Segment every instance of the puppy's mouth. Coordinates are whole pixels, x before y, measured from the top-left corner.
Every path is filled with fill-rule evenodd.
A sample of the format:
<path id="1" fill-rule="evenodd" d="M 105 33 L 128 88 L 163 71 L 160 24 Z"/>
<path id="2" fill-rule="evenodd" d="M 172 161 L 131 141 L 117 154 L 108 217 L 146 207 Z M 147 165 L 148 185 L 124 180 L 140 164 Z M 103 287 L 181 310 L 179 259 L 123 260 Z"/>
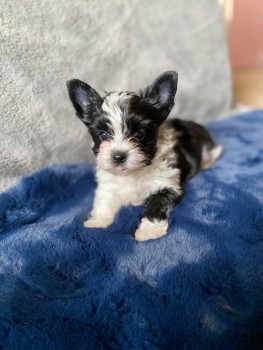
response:
<path id="1" fill-rule="evenodd" d="M 117 173 L 121 173 L 125 171 L 126 169 L 127 168 L 123 165 L 119 165 L 115 167 L 114 170 L 116 170 Z"/>
<path id="2" fill-rule="evenodd" d="M 132 169 L 127 167 L 128 166 L 122 165 L 117 165 L 109 168 L 105 168 L 103 169 L 110 173 L 116 176 L 128 176 L 138 172 L 141 168 Z"/>
<path id="3" fill-rule="evenodd" d="M 120 176 L 124 176 L 129 174 L 130 173 L 128 168 L 123 164 L 118 164 L 120 165 L 117 165 L 108 170 L 110 172 L 115 175 Z"/>

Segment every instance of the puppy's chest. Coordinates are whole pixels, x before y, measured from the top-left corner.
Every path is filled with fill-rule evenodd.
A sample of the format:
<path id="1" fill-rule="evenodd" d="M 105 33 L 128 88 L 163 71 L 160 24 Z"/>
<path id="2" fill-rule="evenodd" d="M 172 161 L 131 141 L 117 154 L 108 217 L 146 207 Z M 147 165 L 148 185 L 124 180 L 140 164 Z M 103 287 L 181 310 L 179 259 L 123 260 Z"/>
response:
<path id="1" fill-rule="evenodd" d="M 146 167 L 137 173 L 127 176 L 115 176 L 109 173 L 98 171 L 98 179 L 99 183 L 103 182 L 104 188 L 107 188 L 107 192 L 113 194 L 111 195 L 123 205 L 133 204 L 134 205 L 139 205 L 143 203 L 148 196 L 164 188 L 172 188 L 180 193 L 181 188 L 180 185 L 180 170 L 172 165 L 176 163 L 176 154 L 169 149 L 170 148 L 163 147 L 156 155 L 151 165 Z"/>

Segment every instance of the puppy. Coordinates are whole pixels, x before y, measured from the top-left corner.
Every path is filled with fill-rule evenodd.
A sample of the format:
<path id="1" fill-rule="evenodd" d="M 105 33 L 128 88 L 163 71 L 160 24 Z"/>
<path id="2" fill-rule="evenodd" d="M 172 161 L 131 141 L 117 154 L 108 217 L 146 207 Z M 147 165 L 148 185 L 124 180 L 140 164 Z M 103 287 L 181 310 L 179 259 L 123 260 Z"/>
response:
<path id="1" fill-rule="evenodd" d="M 166 120 L 174 105 L 174 99 L 177 89 L 178 74 L 174 71 L 168 71 L 159 76 L 152 84 L 139 92 L 111 92 L 102 97 L 89 85 L 79 80 L 74 79 L 67 82 L 69 96 L 79 118 L 88 128 L 93 141 L 92 149 L 96 157 L 97 169 L 97 188 L 92 212 L 90 218 L 83 223 L 87 227 L 106 227 L 112 223 L 115 215 L 121 206 L 144 204 L 143 216 L 135 233 L 136 240 L 145 240 L 154 239 L 165 235 L 167 230 L 169 213 L 179 202 L 183 194 L 182 184 L 199 170 L 208 168 L 218 159 L 222 151 L 221 146 L 216 145 L 206 130 L 201 126 L 193 122 L 176 119 Z"/>

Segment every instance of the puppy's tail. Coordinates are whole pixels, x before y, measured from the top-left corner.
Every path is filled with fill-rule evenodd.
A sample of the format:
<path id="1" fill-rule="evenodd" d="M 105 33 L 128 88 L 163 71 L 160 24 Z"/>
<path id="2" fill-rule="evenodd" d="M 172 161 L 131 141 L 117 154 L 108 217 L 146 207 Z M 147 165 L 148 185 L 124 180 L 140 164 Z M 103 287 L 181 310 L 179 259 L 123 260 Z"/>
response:
<path id="1" fill-rule="evenodd" d="M 220 145 L 215 144 L 211 147 L 206 146 L 208 145 L 204 145 L 202 152 L 202 158 L 201 165 L 201 169 L 206 169 L 208 168 L 222 155 L 223 151 L 223 147 Z"/>

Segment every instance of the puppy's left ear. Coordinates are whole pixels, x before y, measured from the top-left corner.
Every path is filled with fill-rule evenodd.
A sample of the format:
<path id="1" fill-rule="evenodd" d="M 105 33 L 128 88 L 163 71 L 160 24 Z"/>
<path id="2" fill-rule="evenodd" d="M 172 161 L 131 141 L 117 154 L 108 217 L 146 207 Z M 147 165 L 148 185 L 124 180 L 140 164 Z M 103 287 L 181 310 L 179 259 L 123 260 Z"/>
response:
<path id="1" fill-rule="evenodd" d="M 156 117 L 158 122 L 164 121 L 168 116 L 174 105 L 174 100 L 177 89 L 178 74 L 174 71 L 167 71 L 155 79 L 153 83 L 144 90 L 140 91 L 141 103 L 149 105 L 155 109 L 159 113 L 156 113 Z"/>

